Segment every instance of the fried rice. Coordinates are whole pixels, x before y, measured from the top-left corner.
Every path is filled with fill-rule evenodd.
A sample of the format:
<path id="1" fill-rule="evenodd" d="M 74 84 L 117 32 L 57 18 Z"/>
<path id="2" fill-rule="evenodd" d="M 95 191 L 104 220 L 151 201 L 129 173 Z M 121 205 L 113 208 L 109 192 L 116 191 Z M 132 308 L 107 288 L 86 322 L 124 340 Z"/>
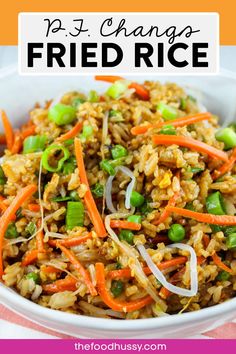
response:
<path id="1" fill-rule="evenodd" d="M 134 85 L 125 80 L 116 80 L 102 96 L 92 90 L 87 96 L 79 92 L 70 92 L 46 103 L 44 108 L 37 103 L 30 113 L 28 122 L 18 129 L 12 128 L 6 114 L 2 113 L 5 136 L 1 136 L 1 142 L 7 144 L 1 159 L 0 183 L 1 235 L 2 282 L 16 291 L 22 296 L 42 306 L 71 313 L 104 318 L 131 319 L 150 318 L 197 310 L 221 303 L 234 297 L 236 290 L 236 246 L 235 242 L 236 224 L 236 190 L 234 146 L 226 147 L 225 141 L 216 137 L 219 130 L 218 117 L 208 113 L 198 101 L 182 88 L 172 83 L 146 82 L 142 85 Z M 73 116 L 71 122 L 67 118 L 71 111 Z"/>

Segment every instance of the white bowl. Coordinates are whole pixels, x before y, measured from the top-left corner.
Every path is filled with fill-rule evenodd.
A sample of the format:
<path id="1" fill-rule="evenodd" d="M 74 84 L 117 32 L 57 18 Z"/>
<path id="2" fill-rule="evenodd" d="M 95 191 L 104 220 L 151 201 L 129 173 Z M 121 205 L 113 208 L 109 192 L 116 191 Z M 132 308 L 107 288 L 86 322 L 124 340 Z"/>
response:
<path id="1" fill-rule="evenodd" d="M 236 317 L 236 297 L 222 304 L 194 312 L 158 318 L 125 321 L 112 319 L 103 319 L 65 313 L 42 307 L 22 297 L 12 290 L 0 283 L 0 300 L 2 304 L 21 315 L 45 327 L 77 337 L 106 338 L 186 338 L 214 328 Z M 94 81 L 92 76 L 58 77 L 44 77 L 40 76 L 32 77 L 20 77 L 16 72 L 15 68 L 9 68 L 0 72 L 0 107 L 6 110 L 11 120 L 16 126 L 22 123 L 35 102 L 42 102 L 47 99 L 54 98 L 63 92 L 74 90 L 78 90 L 86 92 L 92 89 L 102 91 L 106 89 L 107 84 Z M 200 98 L 202 92 L 202 102 L 211 112 L 219 114 L 224 124 L 236 119 L 236 79 L 235 74 L 224 71 L 220 75 L 216 76 L 181 77 L 177 76 L 160 77 L 146 76 L 138 77 L 132 76 L 132 80 L 141 81 L 145 79 L 176 82 L 182 85 L 196 88 L 194 94 L 198 91 Z"/>

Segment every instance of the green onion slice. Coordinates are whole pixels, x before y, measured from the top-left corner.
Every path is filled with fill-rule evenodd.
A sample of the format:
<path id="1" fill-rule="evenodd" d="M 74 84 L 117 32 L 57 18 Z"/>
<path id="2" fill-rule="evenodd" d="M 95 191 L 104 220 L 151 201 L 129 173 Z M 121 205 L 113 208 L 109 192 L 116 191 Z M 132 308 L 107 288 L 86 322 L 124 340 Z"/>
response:
<path id="1" fill-rule="evenodd" d="M 13 222 L 9 223 L 9 224 L 5 233 L 5 238 L 8 239 L 13 239 L 18 237 L 19 235 L 18 230 L 17 232 L 16 226 L 14 222 Z"/>
<path id="2" fill-rule="evenodd" d="M 236 249 L 236 233 L 233 233 L 231 234 L 227 237 L 226 244 L 229 249 Z"/>
<path id="3" fill-rule="evenodd" d="M 68 149 L 60 145 L 52 144 L 54 145 L 49 146 L 43 153 L 42 158 L 42 162 L 43 168 L 50 172 L 57 172 L 61 170 L 63 166 L 65 161 L 69 158 L 70 154 Z M 58 152 L 62 153 L 64 155 L 57 161 L 57 165 L 55 167 L 49 164 L 49 159 L 54 156 L 54 161 L 55 159 L 55 153 L 59 153 Z"/>
<path id="4" fill-rule="evenodd" d="M 176 130 L 174 126 L 172 125 L 166 125 L 162 127 L 160 131 L 160 134 L 169 135 L 176 135 Z"/>
<path id="5" fill-rule="evenodd" d="M 99 97 L 98 93 L 94 90 L 91 90 L 88 95 L 88 101 L 94 103 L 99 101 Z"/>
<path id="6" fill-rule="evenodd" d="M 49 120 L 53 121 L 56 124 L 60 126 L 72 123 L 75 120 L 76 116 L 76 110 L 74 107 L 67 105 L 59 103 L 50 108 L 48 114 L 48 116 Z"/>
<path id="7" fill-rule="evenodd" d="M 219 191 L 213 193 L 206 198 L 206 206 L 208 213 L 216 215 L 224 215 L 226 214 L 223 197 Z"/>
<path id="8" fill-rule="evenodd" d="M 94 196 L 98 198 L 103 197 L 104 193 L 104 189 L 103 185 L 99 184 L 101 183 L 96 183 L 94 186 L 93 185 L 91 190 Z"/>
<path id="9" fill-rule="evenodd" d="M 66 222 L 66 227 L 68 230 L 72 230 L 74 227 L 79 226 L 83 226 L 84 224 L 84 207 L 82 202 L 70 201 L 67 203 Z"/>
<path id="10" fill-rule="evenodd" d="M 126 82 L 121 80 L 122 81 L 117 81 L 112 85 L 109 87 L 106 93 L 108 96 L 114 99 L 118 99 L 127 89 L 128 86 Z"/>
<path id="11" fill-rule="evenodd" d="M 44 150 L 47 139 L 47 137 L 42 135 L 36 135 L 34 136 L 30 136 L 26 138 L 25 139 L 23 145 L 23 153 L 25 154 L 37 152 L 42 151 Z"/>
<path id="12" fill-rule="evenodd" d="M 35 223 L 33 222 L 29 222 L 25 229 L 25 231 L 31 235 L 32 235 L 36 232 L 37 228 Z"/>
<path id="13" fill-rule="evenodd" d="M 165 121 L 172 120 L 176 119 L 178 117 L 178 113 L 176 109 L 173 107 L 162 102 L 160 102 L 157 107 L 157 109 L 161 114 Z"/>
<path id="14" fill-rule="evenodd" d="M 128 155 L 128 152 L 126 148 L 121 145 L 117 144 L 119 145 L 115 145 L 111 150 L 112 158 L 114 159 L 118 159 L 124 157 Z"/>
<path id="15" fill-rule="evenodd" d="M 115 175 L 115 170 L 111 163 L 107 160 L 103 160 L 100 162 L 100 166 L 102 170 L 106 172 L 110 175 Z"/>

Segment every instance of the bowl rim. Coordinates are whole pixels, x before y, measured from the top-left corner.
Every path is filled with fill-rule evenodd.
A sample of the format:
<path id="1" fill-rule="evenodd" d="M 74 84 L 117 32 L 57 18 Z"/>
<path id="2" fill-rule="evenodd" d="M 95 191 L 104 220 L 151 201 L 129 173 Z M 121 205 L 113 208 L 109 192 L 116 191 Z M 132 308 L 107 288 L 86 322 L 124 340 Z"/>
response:
<path id="1" fill-rule="evenodd" d="M 103 330 L 108 331 L 114 330 L 121 331 L 147 330 L 170 327 L 173 326 L 173 322 L 179 325 L 187 324 L 190 322 L 197 322 L 206 320 L 215 317 L 219 318 L 220 315 L 231 312 L 233 317 L 234 312 L 236 315 L 236 298 L 228 300 L 223 303 L 196 311 L 181 314 L 169 315 L 161 317 L 142 319 L 126 320 L 126 321 L 118 319 L 108 319 L 83 315 L 67 313 L 62 311 L 47 308 L 37 304 L 23 297 L 18 293 L 2 284 L 0 284 L 0 303 L 1 303 L 11 309 L 11 304 L 15 304 L 13 311 L 24 316 L 33 321 L 40 323 L 39 321 L 33 320 L 28 314 L 30 313 L 34 315 L 34 318 L 39 316 L 42 319 L 48 320 L 52 322 L 58 322 L 60 317 L 60 324 L 69 324 L 75 326 L 79 325 L 83 328 L 101 331 Z M 6 304 L 1 300 L 5 298 L 6 300 Z M 15 309 L 18 304 L 19 306 L 19 310 Z"/>

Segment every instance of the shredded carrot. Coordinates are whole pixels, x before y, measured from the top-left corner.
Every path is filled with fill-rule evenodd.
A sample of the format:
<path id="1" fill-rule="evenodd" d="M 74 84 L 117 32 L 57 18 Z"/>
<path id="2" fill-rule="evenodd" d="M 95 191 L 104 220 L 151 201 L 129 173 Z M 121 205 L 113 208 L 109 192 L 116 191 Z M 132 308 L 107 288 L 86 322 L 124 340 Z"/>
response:
<path id="1" fill-rule="evenodd" d="M 78 122 L 71 130 L 57 138 L 56 140 L 59 142 L 62 142 L 69 139 L 76 137 L 77 135 L 81 130 L 83 126 L 83 123 L 82 122 Z"/>
<path id="2" fill-rule="evenodd" d="M 33 212 L 39 212 L 40 210 L 40 206 L 37 204 L 32 203 L 28 204 L 28 208 L 27 206 L 28 210 L 29 210 Z"/>
<path id="3" fill-rule="evenodd" d="M 149 92 L 141 85 L 135 82 L 132 82 L 129 86 L 129 88 L 131 88 L 135 89 L 137 95 L 144 100 L 148 100 L 150 96 L 149 97 Z M 113 83 L 120 80 L 125 80 L 125 79 L 119 76 L 106 76 L 101 75 L 99 76 L 95 76 L 95 80 L 99 81 L 103 81 L 111 83 Z"/>
<path id="4" fill-rule="evenodd" d="M 100 75 L 96 75 L 95 78 L 96 81 L 102 81 L 110 83 L 115 83 L 115 82 L 120 80 L 124 80 L 124 78 L 119 76 L 112 76 Z"/>
<path id="5" fill-rule="evenodd" d="M 217 215 L 202 213 L 196 212 L 186 209 L 176 207 L 168 206 L 167 208 L 169 212 L 178 214 L 185 217 L 194 219 L 200 222 L 218 225 L 236 225 L 236 216 L 226 215 Z"/>
<path id="6" fill-rule="evenodd" d="M 22 140 L 23 140 L 27 137 L 35 134 L 36 126 L 34 124 L 30 124 L 30 125 L 24 128 L 22 128 L 21 133 Z"/>
<path id="7" fill-rule="evenodd" d="M 5 198 L 4 197 L 0 195 L 0 208 L 2 212 L 5 212 L 7 209 L 8 208 L 4 202 Z"/>
<path id="8" fill-rule="evenodd" d="M 221 260 L 219 256 L 214 252 L 211 257 L 212 257 L 213 260 L 216 265 L 220 268 L 226 271 L 227 272 L 232 273 L 232 269 L 231 269 L 224 264 Z M 208 235 L 204 234 L 203 236 L 203 240 L 205 248 L 207 248 L 210 242 L 210 237 Z"/>
<path id="9" fill-rule="evenodd" d="M 6 143 L 6 139 L 5 135 L 1 134 L 0 135 L 0 145 L 5 145 Z"/>
<path id="10" fill-rule="evenodd" d="M 76 257 L 74 253 L 70 250 L 63 246 L 59 243 L 57 243 L 57 245 L 61 250 L 74 266 L 75 268 L 80 274 L 82 276 L 87 287 L 92 296 L 96 296 L 97 294 L 97 292 L 95 288 L 90 279 L 89 273 L 88 272 L 82 265 Z"/>
<path id="11" fill-rule="evenodd" d="M 33 249 L 31 250 L 26 252 L 26 254 L 25 254 L 21 264 L 24 268 L 25 267 L 35 262 L 38 258 L 38 251 L 37 249 Z"/>
<path id="12" fill-rule="evenodd" d="M 18 154 L 20 151 L 22 147 L 22 139 L 21 134 L 18 130 L 17 132 L 15 132 L 14 136 L 14 140 L 11 150 L 12 154 Z"/>
<path id="13" fill-rule="evenodd" d="M 202 256 L 198 256 L 197 259 L 197 264 L 200 265 L 204 263 L 206 259 L 206 258 Z"/>
<path id="14" fill-rule="evenodd" d="M 81 244 L 87 241 L 87 240 L 92 238 L 92 232 L 91 232 L 84 236 L 72 237 L 64 239 L 50 240 L 49 239 L 48 244 L 52 247 L 57 247 L 57 245 L 58 243 L 66 247 L 73 247 Z"/>
<path id="15" fill-rule="evenodd" d="M 7 146 L 7 147 L 10 151 L 13 145 L 14 139 L 14 132 L 11 124 L 5 112 L 6 111 L 2 111 L 2 121 L 5 133 L 6 140 Z"/>
<path id="16" fill-rule="evenodd" d="M 154 221 L 152 222 L 154 225 L 158 225 L 164 222 L 169 217 L 170 213 L 167 208 L 167 207 L 171 206 L 175 206 L 176 204 L 176 202 L 179 197 L 180 192 L 179 191 L 175 191 L 173 196 L 169 199 L 167 206 L 162 213 L 160 217 L 156 220 L 154 218 Z M 176 175 L 176 176 L 179 180 L 180 177 L 180 175 L 179 171 Z"/>
<path id="17" fill-rule="evenodd" d="M 191 116 L 187 116 L 175 119 L 176 120 L 160 122 L 155 124 L 147 124 L 133 127 L 130 132 L 134 135 L 138 135 L 146 133 L 149 129 L 157 129 L 170 124 L 175 127 L 180 127 L 190 125 L 204 120 L 208 120 L 211 118 L 211 114 L 208 112 L 204 113 L 199 113 Z"/>
<path id="18" fill-rule="evenodd" d="M 210 242 L 210 238 L 207 234 L 203 234 L 202 240 L 203 238 L 204 247 L 207 248 Z"/>
<path id="19" fill-rule="evenodd" d="M 74 278 L 72 276 L 68 276 L 64 279 L 61 279 L 54 282 L 50 284 L 46 284 L 42 286 L 44 291 L 47 293 L 51 294 L 60 292 L 69 291 L 74 291 L 78 288 L 77 287 L 76 285 L 78 281 Z"/>
<path id="20" fill-rule="evenodd" d="M 165 300 L 172 294 L 171 291 L 166 288 L 162 286 L 159 292 L 159 296 L 163 299 L 165 299 Z"/>
<path id="21" fill-rule="evenodd" d="M 124 268 L 122 269 L 112 270 L 107 273 L 108 278 L 113 279 L 127 278 L 131 278 L 132 277 L 132 273 L 130 268 Z"/>
<path id="22" fill-rule="evenodd" d="M 102 263 L 96 263 L 96 272 L 97 286 L 99 294 L 106 305 L 115 311 L 124 312 L 130 312 L 141 309 L 142 308 L 147 305 L 151 304 L 154 300 L 148 295 L 140 299 L 135 300 L 130 302 L 121 301 L 112 297 L 108 290 L 106 286 L 104 264 Z"/>
<path id="23" fill-rule="evenodd" d="M 3 273 L 3 261 L 2 257 L 3 245 L 4 236 L 7 229 L 9 223 L 15 215 L 16 211 L 20 208 L 25 201 L 27 199 L 38 190 L 36 185 L 30 185 L 20 190 L 5 212 L 3 214 L 0 219 L 0 226 L 1 224 L 0 233 L 0 278 L 2 277 Z"/>
<path id="24" fill-rule="evenodd" d="M 195 151 L 196 151 L 207 154 L 212 157 L 217 158 L 224 161 L 228 161 L 228 155 L 224 152 L 200 141 L 194 139 L 189 137 L 184 136 L 168 135 L 154 135 L 152 138 L 154 144 L 163 145 L 176 145 L 186 147 Z"/>
<path id="25" fill-rule="evenodd" d="M 52 266 L 43 266 L 42 269 L 43 272 L 47 274 L 54 273 L 60 273 L 63 271 L 60 269 L 56 268 Z"/>
<path id="26" fill-rule="evenodd" d="M 46 251 L 44 243 L 44 235 L 43 230 L 41 230 L 37 232 L 36 237 L 36 246 L 39 253 L 46 253 Z M 39 229 L 41 225 L 41 221 L 40 220 L 37 224 L 37 226 Z"/>
<path id="27" fill-rule="evenodd" d="M 233 273 L 232 269 L 230 268 L 222 262 L 220 257 L 215 253 L 212 256 L 212 258 L 214 262 L 218 267 L 227 272 L 231 274 Z"/>
<path id="28" fill-rule="evenodd" d="M 80 179 L 81 183 L 86 185 L 87 186 L 87 190 L 84 197 L 84 201 L 88 211 L 98 237 L 105 237 L 107 233 L 102 219 L 97 208 L 96 204 L 92 195 L 87 177 L 85 168 L 84 164 L 82 148 L 79 138 L 75 138 L 75 143 L 74 141 L 75 148 L 75 152 Z"/>
<path id="29" fill-rule="evenodd" d="M 222 176 L 228 172 L 230 172 L 234 166 L 234 165 L 236 161 L 236 148 L 234 148 L 230 156 L 228 161 L 224 163 L 221 167 L 213 172 L 212 176 L 213 180 L 215 180 Z"/>
<path id="30" fill-rule="evenodd" d="M 174 266 L 180 265 L 186 263 L 188 257 L 180 256 L 170 260 L 161 262 L 162 263 L 157 264 L 157 266 L 160 270 L 164 270 Z M 128 278 L 132 277 L 132 273 L 130 269 L 131 268 L 125 268 L 117 270 L 112 270 L 108 272 L 107 276 L 111 279 L 124 278 Z M 144 271 L 146 275 L 150 275 L 152 273 L 149 267 L 144 267 L 143 270 Z"/>
<path id="31" fill-rule="evenodd" d="M 135 82 L 134 82 L 129 85 L 129 88 L 131 88 L 135 89 L 136 94 L 143 100 L 149 100 L 150 96 L 148 91 L 141 85 Z"/>
<path id="32" fill-rule="evenodd" d="M 135 223 L 136 222 L 131 222 L 124 220 L 111 220 L 110 223 L 111 228 L 118 228 L 131 230 L 135 230 L 139 231 L 141 228 L 141 224 Z"/>
<path id="33" fill-rule="evenodd" d="M 165 220 L 169 217 L 170 213 L 170 211 L 166 208 L 170 206 L 175 206 L 177 200 L 179 196 L 179 192 L 175 192 L 173 196 L 172 196 L 168 202 L 167 206 L 164 210 L 161 215 L 158 219 L 153 221 L 152 223 L 155 225 L 159 225 L 161 223 L 165 222 Z"/>

